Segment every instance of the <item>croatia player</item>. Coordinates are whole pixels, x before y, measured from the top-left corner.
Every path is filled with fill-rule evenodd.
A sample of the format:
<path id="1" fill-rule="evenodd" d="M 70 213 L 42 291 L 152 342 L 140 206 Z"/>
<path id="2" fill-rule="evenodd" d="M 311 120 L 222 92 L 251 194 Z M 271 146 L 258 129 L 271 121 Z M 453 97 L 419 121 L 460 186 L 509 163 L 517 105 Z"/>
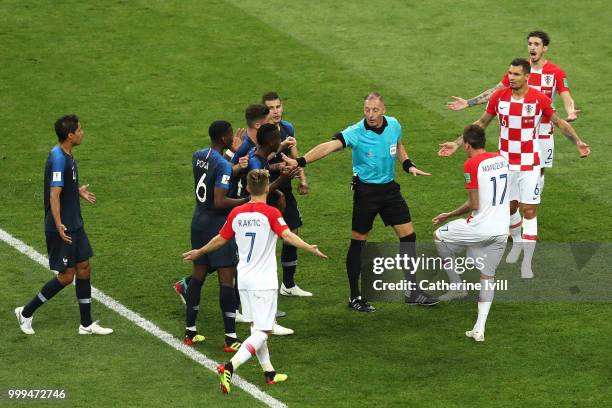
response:
<path id="1" fill-rule="evenodd" d="M 537 237 L 537 207 L 540 202 L 539 178 L 540 174 L 540 162 L 538 141 L 536 133 L 541 117 L 546 117 L 571 141 L 576 145 L 581 157 L 586 157 L 591 154 L 589 146 L 581 140 L 571 125 L 556 114 L 552 108 L 550 99 L 542 93 L 528 86 L 528 80 L 531 66 L 527 60 L 517 58 L 512 61 L 508 71 L 509 87 L 497 91 L 491 96 L 485 112 L 474 124 L 486 128 L 497 115 L 500 125 L 499 151 L 509 162 L 509 190 L 511 221 L 517 212 L 520 204 L 524 219 L 522 227 L 522 245 L 525 252 L 521 268 L 522 278 L 533 278 L 531 263 Z M 441 144 L 438 154 L 442 156 L 450 156 L 462 145 L 462 135 L 456 141 Z"/>
<path id="2" fill-rule="evenodd" d="M 567 114 L 567 122 L 576 121 L 578 112 L 575 108 L 575 104 L 571 95 L 566 74 L 562 69 L 545 58 L 550 40 L 548 34 L 542 31 L 532 31 L 527 36 L 528 53 L 530 57 L 531 71 L 528 82 L 529 86 L 547 95 L 553 103 L 553 110 L 556 96 L 560 96 Z M 538 142 L 540 150 L 541 174 L 538 188 L 541 197 L 544 187 L 544 169 L 553 167 L 554 148 L 553 127 L 548 118 L 542 117 L 538 131 Z M 504 76 L 502 80 L 494 87 L 467 101 L 458 97 L 453 97 L 455 101 L 447 103 L 449 108 L 456 111 L 487 102 L 491 94 L 497 90 L 510 86 L 508 77 Z M 520 244 L 522 220 L 519 213 L 515 213 L 511 220 L 510 233 L 515 244 L 506 259 L 510 264 L 518 261 L 522 248 Z"/>
<path id="3" fill-rule="evenodd" d="M 498 153 L 486 152 L 485 147 L 486 142 L 484 129 L 476 125 L 471 125 L 465 128 L 462 138 L 465 150 L 469 159 L 464 164 L 465 185 L 468 192 L 468 200 L 458 208 L 448 213 L 442 213 L 433 218 L 432 222 L 437 225 L 450 218 L 462 215 L 471 211 L 471 215 L 466 219 L 456 219 L 437 229 L 433 236 L 439 255 L 445 259 L 454 258 L 466 249 L 469 257 L 479 256 L 484 266 L 481 270 L 480 282 L 481 286 L 478 304 L 478 318 L 472 330 L 466 332 L 466 336 L 470 337 L 477 341 L 484 341 L 485 324 L 494 294 L 493 283 L 495 272 L 505 250 L 509 225 L 508 172 L 508 161 Z M 467 296 L 467 291 L 461 289 L 461 277 L 451 268 L 446 270 L 450 283 L 459 287 L 443 295 L 438 299 L 446 301 Z"/>
<path id="4" fill-rule="evenodd" d="M 314 245 L 309 245 L 289 230 L 279 210 L 266 204 L 267 195 L 269 190 L 269 174 L 267 170 L 251 170 L 247 178 L 247 188 L 251 196 L 250 202 L 233 209 L 219 234 L 203 247 L 183 254 L 184 259 L 193 261 L 205 254 L 217 250 L 234 238 L 238 247 L 239 256 L 238 273 L 238 286 L 245 316 L 251 321 L 251 335 L 244 341 L 242 346 L 229 362 L 217 367 L 221 382 L 221 388 L 224 393 L 230 393 L 232 372 L 256 354 L 263 370 L 266 383 L 273 384 L 287 380 L 286 374 L 277 374 L 270 361 L 267 340 L 274 326 L 278 292 L 278 280 L 275 254 L 277 235 L 286 242 L 322 258 L 328 258 Z"/>

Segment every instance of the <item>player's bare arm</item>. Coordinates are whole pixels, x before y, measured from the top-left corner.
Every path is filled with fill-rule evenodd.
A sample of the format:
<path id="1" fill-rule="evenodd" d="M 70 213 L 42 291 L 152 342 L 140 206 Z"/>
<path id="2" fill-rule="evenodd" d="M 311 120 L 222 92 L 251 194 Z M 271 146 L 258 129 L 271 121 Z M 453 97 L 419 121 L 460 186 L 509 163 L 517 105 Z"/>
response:
<path id="1" fill-rule="evenodd" d="M 582 158 L 587 157 L 591 154 L 591 151 L 589 145 L 582 141 L 578 135 L 573 127 L 566 121 L 562 119 L 555 113 L 551 117 L 551 121 L 566 137 L 570 141 L 575 144 Z"/>
<path id="2" fill-rule="evenodd" d="M 409 159 L 408 154 L 404 146 L 401 142 L 397 142 L 397 159 L 400 163 L 408 168 L 408 171 L 405 167 L 404 170 L 415 176 L 431 176 L 431 174 L 420 170 L 409 161 L 405 166 L 404 163 Z"/>
<path id="3" fill-rule="evenodd" d="M 295 234 L 288 229 L 285 229 L 282 234 L 281 237 L 285 243 L 294 246 L 307 252 L 309 252 L 316 256 L 327 259 L 329 257 L 324 254 L 319 250 L 317 245 L 311 245 L 302 240 L 299 236 Z"/>
<path id="4" fill-rule="evenodd" d="M 198 249 L 191 250 L 182 254 L 184 261 L 193 261 L 199 258 L 203 255 L 214 251 L 226 244 L 228 240 L 225 240 L 221 235 L 217 235 L 204 246 Z"/>
<path id="5" fill-rule="evenodd" d="M 215 208 L 232 208 L 244 204 L 249 201 L 249 198 L 234 199 L 227 196 L 228 190 L 223 188 L 214 188 L 214 204 Z"/>
<path id="6" fill-rule="evenodd" d="M 96 203 L 96 195 L 88 190 L 89 184 L 86 185 L 84 185 L 79 188 L 79 194 L 81 198 L 92 204 Z"/>
<path id="7" fill-rule="evenodd" d="M 300 195 L 304 195 L 308 194 L 309 190 L 309 187 L 306 175 L 305 170 L 302 168 L 299 175 L 298 176 L 299 180 L 298 191 Z M 295 159 L 299 156 L 299 152 L 297 148 L 297 146 L 293 146 L 290 151 L 291 155 L 290 153 L 291 158 Z"/>
<path id="8" fill-rule="evenodd" d="M 468 189 L 468 199 L 460 206 L 454 210 L 450 212 L 442 213 L 438 215 L 432 219 L 432 224 L 436 225 L 440 224 L 451 218 L 457 217 L 467 213 L 473 210 L 477 210 L 479 205 L 478 200 L 478 189 Z"/>
<path id="9" fill-rule="evenodd" d="M 340 140 L 335 139 L 330 141 L 322 143 L 316 146 L 307 153 L 301 158 L 305 160 L 304 164 L 313 162 L 323 158 L 328 155 L 338 150 L 342 150 L 344 146 Z M 293 167 L 299 164 L 297 159 L 292 159 L 282 153 L 282 158 L 288 165 Z"/>
<path id="10" fill-rule="evenodd" d="M 480 94 L 474 97 L 467 100 L 456 96 L 451 96 L 454 100 L 446 104 L 448 108 L 454 111 L 458 111 L 474 106 L 486 103 L 489 99 L 492 94 L 497 90 L 501 89 L 505 86 L 500 82 L 495 87 L 488 89 L 484 91 Z"/>
<path id="11" fill-rule="evenodd" d="M 461 134 L 458 138 L 453 141 L 440 144 L 439 147 L 438 155 L 442 157 L 446 157 L 450 156 L 456 152 L 462 145 L 463 141 L 463 137 Z M 476 121 L 473 124 L 480 126 L 481 128 L 486 129 L 491 122 L 494 117 L 485 111 L 481 117 Z"/>
<path id="12" fill-rule="evenodd" d="M 578 117 L 580 110 L 576 110 L 574 101 L 569 91 L 563 91 L 559 95 L 563 102 L 567 115 L 566 121 L 569 122 L 575 121 Z"/>
<path id="13" fill-rule="evenodd" d="M 68 243 L 68 244 L 72 244 L 72 238 L 66 234 L 66 228 L 61 219 L 60 202 L 60 195 L 62 191 L 62 187 L 55 186 L 50 188 L 50 201 L 51 213 L 53 217 L 55 225 L 62 240 Z"/>

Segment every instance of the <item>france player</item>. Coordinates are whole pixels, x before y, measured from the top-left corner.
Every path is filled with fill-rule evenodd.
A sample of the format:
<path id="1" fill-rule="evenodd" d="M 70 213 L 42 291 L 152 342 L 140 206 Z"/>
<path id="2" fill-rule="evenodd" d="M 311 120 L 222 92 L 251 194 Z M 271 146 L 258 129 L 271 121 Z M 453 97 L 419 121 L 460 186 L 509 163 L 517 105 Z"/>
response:
<path id="1" fill-rule="evenodd" d="M 298 261 L 297 250 L 294 246 L 283 244 L 281 255 L 281 263 L 283 270 L 283 282 L 279 291 L 280 295 L 288 296 L 311 297 L 312 293 L 301 289 L 295 282 L 294 278 Z M 295 129 L 293 124 L 283 119 L 284 104 L 277 92 L 267 92 L 262 97 L 262 101 L 270 110 L 272 122 L 276 125 L 280 132 L 282 141 L 291 137 L 295 138 Z M 279 188 L 285 197 L 285 208 L 283 216 L 292 232 L 298 235 L 298 228 L 303 225 L 301 215 L 293 191 L 291 180 L 287 180 Z M 274 181 L 281 175 L 281 169 L 285 164 L 279 151 L 270 162 L 270 182 Z M 304 169 L 299 173 L 299 181 L 298 190 L 300 195 L 308 194 L 309 188 Z M 282 153 L 295 159 L 299 156 L 297 145 L 282 150 Z M 274 195 L 269 198 L 270 204 L 274 206 L 276 200 Z"/>
<path id="2" fill-rule="evenodd" d="M 35 297 L 27 305 L 14 309 L 22 332 L 30 335 L 35 333 L 32 327 L 32 315 L 41 305 L 49 300 L 65 287 L 75 281 L 76 294 L 79 306 L 81 323 L 77 333 L 84 335 L 108 335 L 114 331 L 109 328 L 104 328 L 91 319 L 91 268 L 89 260 L 94 254 L 85 231 L 80 206 L 80 197 L 92 204 L 96 202 L 96 196 L 88 190 L 88 185 L 79 187 L 77 163 L 73 155 L 73 149 L 82 143 L 84 135 L 79 119 L 76 115 L 68 115 L 60 118 L 55 122 L 55 130 L 59 143 L 51 149 L 46 162 L 44 181 L 45 233 L 50 269 L 57 271 L 58 275 L 46 283 Z"/>
<path id="3" fill-rule="evenodd" d="M 226 121 L 214 121 L 209 128 L 211 146 L 194 153 L 192 159 L 194 182 L 195 207 L 191 227 L 191 240 L 192 248 L 199 248 L 209 242 L 225 222 L 228 213 L 233 207 L 245 203 L 247 199 L 235 199 L 227 197 L 232 171 L 230 163 L 222 155 L 223 150 L 230 147 L 234 138 L 231 124 Z M 197 334 L 196 321 L 199 308 L 201 289 L 207 274 L 217 271 L 220 288 L 220 304 L 225 330 L 224 352 L 234 352 L 240 347 L 235 328 L 235 320 L 236 300 L 234 288 L 237 261 L 235 244 L 233 242 L 225 247 L 200 258 L 193 263 L 193 272 L 185 291 L 186 309 L 186 326 L 184 343 L 189 345 L 204 340 L 204 336 Z"/>

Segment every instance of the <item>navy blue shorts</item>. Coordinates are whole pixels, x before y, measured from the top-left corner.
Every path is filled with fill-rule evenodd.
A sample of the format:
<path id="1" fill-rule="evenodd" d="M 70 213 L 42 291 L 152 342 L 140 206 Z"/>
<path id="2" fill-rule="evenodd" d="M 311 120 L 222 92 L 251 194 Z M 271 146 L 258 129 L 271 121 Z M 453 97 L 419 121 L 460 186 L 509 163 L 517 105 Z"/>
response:
<path id="1" fill-rule="evenodd" d="M 297 201 L 293 194 L 292 190 L 281 190 L 285 196 L 286 206 L 285 210 L 282 214 L 284 219 L 288 226 L 291 230 L 295 230 L 303 225 Z M 276 207 L 278 200 L 278 196 L 274 193 L 268 196 L 268 204 Z"/>
<path id="2" fill-rule="evenodd" d="M 238 263 L 237 247 L 234 239 L 232 239 L 216 251 L 203 255 L 193 263 L 199 265 L 207 265 L 210 273 L 221 267 L 235 267 Z M 212 216 L 191 225 L 191 241 L 192 249 L 198 249 L 205 245 L 217 235 L 224 224 L 226 219 L 226 216 Z"/>
<path id="3" fill-rule="evenodd" d="M 93 256 L 93 251 L 84 228 L 71 232 L 66 233 L 73 240 L 71 245 L 62 240 L 58 232 L 46 232 L 46 243 L 50 269 L 62 273 L 68 268 L 74 268 L 76 264 L 87 260 Z"/>

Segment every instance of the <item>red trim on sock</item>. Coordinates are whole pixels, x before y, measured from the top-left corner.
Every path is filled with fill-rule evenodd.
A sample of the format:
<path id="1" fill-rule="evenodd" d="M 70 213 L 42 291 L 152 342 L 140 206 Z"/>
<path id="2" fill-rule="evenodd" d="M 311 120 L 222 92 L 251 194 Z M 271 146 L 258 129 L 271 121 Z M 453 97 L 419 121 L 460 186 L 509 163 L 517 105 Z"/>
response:
<path id="1" fill-rule="evenodd" d="M 537 235 L 529 235 L 523 234 L 522 237 L 523 240 L 537 241 Z"/>
<path id="2" fill-rule="evenodd" d="M 522 224 L 522 220 L 516 224 L 510 226 L 509 228 L 512 229 L 520 227 Z"/>
<path id="3" fill-rule="evenodd" d="M 247 348 L 247 349 L 253 357 L 254 356 L 256 355 L 256 350 L 251 344 L 247 343 L 243 343 L 243 346 Z"/>

